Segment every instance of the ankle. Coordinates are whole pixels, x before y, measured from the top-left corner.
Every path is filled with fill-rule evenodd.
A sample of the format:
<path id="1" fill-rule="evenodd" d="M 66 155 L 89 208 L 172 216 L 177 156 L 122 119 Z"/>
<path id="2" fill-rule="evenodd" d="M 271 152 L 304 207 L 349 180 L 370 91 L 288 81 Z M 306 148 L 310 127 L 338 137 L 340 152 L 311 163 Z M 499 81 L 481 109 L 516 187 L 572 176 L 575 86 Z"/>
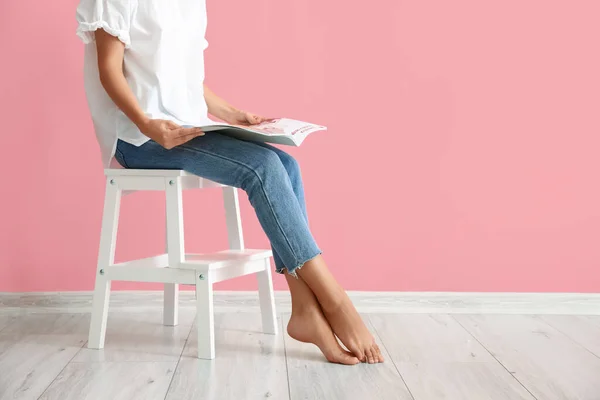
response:
<path id="1" fill-rule="evenodd" d="M 314 304 L 307 305 L 303 304 L 301 305 L 293 306 L 292 309 L 291 315 L 294 316 L 301 316 L 310 315 L 317 312 L 320 312 L 318 303 L 312 303 Z"/>
<path id="2" fill-rule="evenodd" d="M 328 294 L 327 298 L 320 303 L 322 308 L 325 313 L 334 313 L 338 311 L 350 300 L 345 291 L 340 287 L 334 290 Z"/>

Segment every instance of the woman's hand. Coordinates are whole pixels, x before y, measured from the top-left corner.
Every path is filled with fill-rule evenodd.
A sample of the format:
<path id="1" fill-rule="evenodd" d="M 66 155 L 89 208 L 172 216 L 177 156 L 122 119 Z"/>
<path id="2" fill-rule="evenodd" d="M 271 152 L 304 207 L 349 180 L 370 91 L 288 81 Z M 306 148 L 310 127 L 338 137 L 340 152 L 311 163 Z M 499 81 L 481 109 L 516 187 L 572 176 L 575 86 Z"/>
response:
<path id="1" fill-rule="evenodd" d="M 205 134 L 200 128 L 184 128 L 169 120 L 153 119 L 148 119 L 138 125 L 140 131 L 166 149 L 170 149 L 187 142 L 192 139 Z"/>
<path id="2" fill-rule="evenodd" d="M 240 110 L 235 110 L 229 115 L 225 121 L 230 124 L 235 125 L 242 125 L 246 126 L 251 125 L 255 125 L 272 120 L 272 118 L 268 118 L 264 117 L 248 112 Z"/>

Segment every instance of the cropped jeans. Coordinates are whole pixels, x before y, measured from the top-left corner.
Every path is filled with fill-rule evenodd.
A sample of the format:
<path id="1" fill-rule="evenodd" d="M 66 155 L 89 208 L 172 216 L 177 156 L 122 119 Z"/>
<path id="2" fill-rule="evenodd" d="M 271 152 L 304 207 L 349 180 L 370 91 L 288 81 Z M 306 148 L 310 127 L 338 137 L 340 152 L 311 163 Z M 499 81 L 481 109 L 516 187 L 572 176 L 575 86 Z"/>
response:
<path id="1" fill-rule="evenodd" d="M 208 132 L 183 144 L 168 150 L 151 140 L 138 147 L 118 139 L 115 157 L 122 167 L 136 169 L 180 169 L 222 184 L 239 188 L 245 191 L 263 229 L 271 243 L 277 273 L 284 273 L 286 269 L 294 277 L 298 268 L 321 253 L 309 229 L 302 181 L 298 163 L 292 156 L 280 149 L 265 143 L 245 141 L 215 132 Z"/>

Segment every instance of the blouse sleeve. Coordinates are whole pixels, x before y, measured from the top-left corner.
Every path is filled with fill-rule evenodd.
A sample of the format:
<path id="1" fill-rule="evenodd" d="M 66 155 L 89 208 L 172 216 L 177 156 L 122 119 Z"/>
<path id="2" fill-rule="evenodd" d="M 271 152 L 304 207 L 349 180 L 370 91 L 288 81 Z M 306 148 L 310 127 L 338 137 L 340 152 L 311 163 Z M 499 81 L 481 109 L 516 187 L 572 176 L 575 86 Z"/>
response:
<path id="1" fill-rule="evenodd" d="M 94 32 L 98 29 L 102 29 L 109 34 L 116 37 L 125 44 L 126 49 L 130 47 L 130 27 L 131 13 L 130 0 L 81 0 L 77 8 L 76 17 L 78 24 L 76 33 L 82 40 L 86 44 L 93 42 L 95 38 Z"/>

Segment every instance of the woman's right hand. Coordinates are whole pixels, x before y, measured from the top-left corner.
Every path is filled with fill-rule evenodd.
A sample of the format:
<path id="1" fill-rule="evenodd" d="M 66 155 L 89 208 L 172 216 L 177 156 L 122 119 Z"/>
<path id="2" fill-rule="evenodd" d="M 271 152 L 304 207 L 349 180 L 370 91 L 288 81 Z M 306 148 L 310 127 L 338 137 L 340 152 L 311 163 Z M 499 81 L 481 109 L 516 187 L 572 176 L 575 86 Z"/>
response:
<path id="1" fill-rule="evenodd" d="M 188 141 L 196 137 L 204 135 L 204 133 L 201 129 L 196 127 L 188 128 L 184 128 L 169 120 L 155 119 L 148 119 L 138 125 L 140 131 L 166 149 L 171 149 Z"/>

